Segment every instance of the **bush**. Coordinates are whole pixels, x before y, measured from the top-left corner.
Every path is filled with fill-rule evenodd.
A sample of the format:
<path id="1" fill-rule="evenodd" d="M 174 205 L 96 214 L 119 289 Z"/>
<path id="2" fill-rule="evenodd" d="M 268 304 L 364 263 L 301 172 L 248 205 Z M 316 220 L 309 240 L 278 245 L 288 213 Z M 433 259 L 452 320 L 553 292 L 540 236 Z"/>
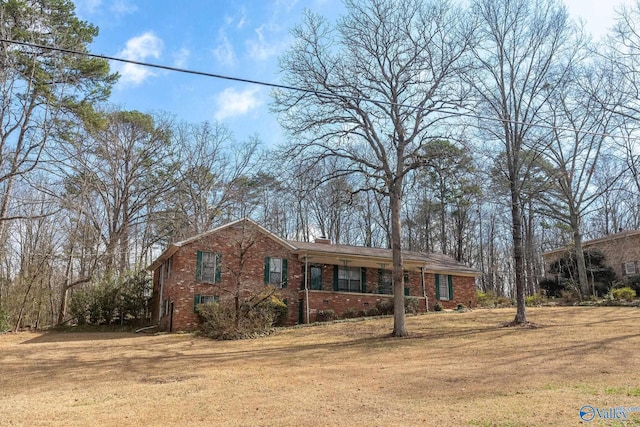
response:
<path id="1" fill-rule="evenodd" d="M 418 311 L 418 307 L 419 303 L 418 298 L 409 296 L 405 296 L 404 301 L 405 313 L 407 313 L 416 314 Z"/>
<path id="2" fill-rule="evenodd" d="M 538 306 L 542 304 L 544 300 L 544 298 L 539 294 L 533 294 L 535 295 L 526 296 L 525 299 L 525 305 L 528 306 Z"/>
<path id="3" fill-rule="evenodd" d="M 200 328 L 203 335 L 214 339 L 223 340 L 248 338 L 266 334 L 270 331 L 278 314 L 277 304 L 273 304 L 270 300 L 254 306 L 246 304 L 240 308 L 240 312 L 236 318 L 235 307 L 212 302 L 198 305 L 197 309 L 200 320 Z"/>
<path id="4" fill-rule="evenodd" d="M 319 310 L 316 315 L 316 321 L 318 322 L 334 321 L 336 318 L 334 310 L 330 309 L 325 309 L 327 310 Z"/>
<path id="5" fill-rule="evenodd" d="M 71 315 L 76 318 L 78 325 L 93 324 L 110 324 L 119 318 L 123 321 L 133 319 L 137 321 L 142 320 L 146 313 L 149 300 L 147 296 L 151 289 L 151 283 L 145 271 L 132 271 L 123 276 L 115 276 L 108 274 L 100 278 L 90 286 L 74 291 L 71 297 L 69 308 Z"/>
<path id="6" fill-rule="evenodd" d="M 636 295 L 640 295 L 640 275 L 632 275 L 634 276 L 629 276 L 626 281 L 626 285 L 632 289 L 636 291 Z"/>
<path id="7" fill-rule="evenodd" d="M 476 302 L 478 306 L 486 308 L 495 306 L 495 295 L 492 293 L 488 292 L 486 293 L 480 290 L 476 290 Z"/>
<path id="8" fill-rule="evenodd" d="M 11 327 L 8 320 L 8 317 L 2 308 L 0 306 L 0 333 L 3 333 L 8 331 L 11 330 Z"/>
<path id="9" fill-rule="evenodd" d="M 434 305 L 434 311 L 439 312 L 443 310 L 443 307 L 439 302 Z"/>
<path id="10" fill-rule="evenodd" d="M 381 315 L 388 315 L 393 314 L 394 310 L 394 303 L 392 299 L 388 299 L 384 298 L 386 299 L 382 299 L 376 303 L 376 307 Z"/>
<path id="11" fill-rule="evenodd" d="M 494 302 L 494 306 L 497 308 L 501 308 L 510 307 L 514 304 L 512 300 L 508 298 L 503 296 L 499 296 Z"/>
<path id="12" fill-rule="evenodd" d="M 379 316 L 380 314 L 380 312 L 377 307 L 373 307 L 369 309 L 368 309 L 366 313 L 366 316 Z"/>
<path id="13" fill-rule="evenodd" d="M 354 308 L 348 308 L 342 315 L 343 318 L 355 318 L 360 317 L 360 311 Z"/>
<path id="14" fill-rule="evenodd" d="M 456 305 L 456 311 L 463 312 L 467 311 L 466 310 L 466 306 L 464 304 L 460 303 Z"/>
<path id="15" fill-rule="evenodd" d="M 560 282 L 553 279 L 547 278 L 540 280 L 538 284 L 540 289 L 544 290 L 548 297 L 560 297 L 563 289 L 564 291 L 564 286 Z"/>
<path id="16" fill-rule="evenodd" d="M 636 291 L 628 286 L 611 290 L 611 295 L 612 295 L 614 299 L 619 300 L 632 301 L 636 296 Z"/>
<path id="17" fill-rule="evenodd" d="M 284 301 L 272 295 L 268 300 L 261 302 L 258 306 L 266 309 L 272 312 L 273 316 L 273 326 L 283 326 L 286 322 L 288 318 L 288 307 Z"/>

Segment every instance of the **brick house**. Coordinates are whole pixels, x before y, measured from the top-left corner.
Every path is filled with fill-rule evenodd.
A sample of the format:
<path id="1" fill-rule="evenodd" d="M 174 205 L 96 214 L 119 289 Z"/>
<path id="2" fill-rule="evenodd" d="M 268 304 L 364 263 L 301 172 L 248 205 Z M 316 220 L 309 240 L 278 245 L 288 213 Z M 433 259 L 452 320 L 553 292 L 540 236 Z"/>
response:
<path id="1" fill-rule="evenodd" d="M 613 269 L 619 279 L 623 280 L 630 276 L 640 274 L 640 230 L 627 230 L 607 235 L 603 237 L 583 242 L 583 250 L 592 249 L 596 249 L 602 252 L 605 257 L 605 264 Z M 546 266 L 547 276 L 551 278 L 548 268 L 551 264 L 569 253 L 573 250 L 573 246 L 559 248 L 546 252 L 542 254 Z"/>
<path id="2" fill-rule="evenodd" d="M 382 300 L 391 299 L 393 290 L 391 274 L 392 258 L 391 249 L 384 249 L 332 244 L 327 239 L 318 239 L 313 243 L 299 242 L 282 239 L 249 219 L 241 219 L 169 246 L 148 268 L 153 274 L 152 318 L 162 331 L 182 331 L 198 329 L 198 318 L 195 309 L 197 304 L 212 301 L 233 301 L 237 294 L 242 300 L 258 294 L 270 285 L 278 288 L 278 294 L 288 306 L 287 324 L 314 322 L 319 311 L 330 309 L 340 316 L 348 310 L 364 311 L 373 308 Z M 405 295 L 417 298 L 419 311 L 431 310 L 437 301 L 445 308 L 455 308 L 459 302 L 469 307 L 475 305 L 475 280 L 480 272 L 457 262 L 449 256 L 403 251 L 405 274 Z"/>

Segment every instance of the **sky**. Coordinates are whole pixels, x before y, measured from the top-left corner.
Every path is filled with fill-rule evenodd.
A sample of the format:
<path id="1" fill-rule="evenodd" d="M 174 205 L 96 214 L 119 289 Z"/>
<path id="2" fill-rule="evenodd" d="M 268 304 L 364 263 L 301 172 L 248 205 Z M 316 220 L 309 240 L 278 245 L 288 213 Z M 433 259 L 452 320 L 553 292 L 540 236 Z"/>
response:
<path id="1" fill-rule="evenodd" d="M 303 10 L 308 9 L 333 19 L 342 11 L 341 0 L 75 0 L 76 12 L 81 19 L 99 27 L 100 33 L 90 47 L 91 53 L 271 83 L 280 83 L 278 71 L 278 57 L 286 51 L 292 40 L 289 30 L 301 21 Z M 112 91 L 110 102 L 121 109 L 148 112 L 167 112 L 186 122 L 218 121 L 227 125 L 239 142 L 256 135 L 267 147 L 283 142 L 284 137 L 274 115 L 269 112 L 270 91 L 268 87 L 113 62 L 112 70 L 120 72 L 121 78 Z M 564 0 L 572 18 L 584 20 L 588 30 L 597 38 L 604 34 L 613 22 L 614 7 L 632 0 Z"/>

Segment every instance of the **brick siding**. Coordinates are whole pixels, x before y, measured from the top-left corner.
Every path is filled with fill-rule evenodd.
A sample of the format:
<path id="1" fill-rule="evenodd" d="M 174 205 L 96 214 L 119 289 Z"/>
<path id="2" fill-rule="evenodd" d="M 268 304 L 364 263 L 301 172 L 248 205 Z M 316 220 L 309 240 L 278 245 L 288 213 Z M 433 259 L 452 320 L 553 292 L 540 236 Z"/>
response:
<path id="1" fill-rule="evenodd" d="M 277 295 L 286 301 L 288 306 L 287 324 L 292 325 L 298 323 L 300 315 L 305 318 L 304 265 L 287 246 L 249 225 L 239 223 L 219 230 L 180 247 L 171 258 L 171 274 L 165 275 L 162 290 L 162 302 L 159 297 L 161 289 L 160 283 L 161 269 L 165 268 L 167 261 L 153 272 L 154 292 L 152 302 L 152 314 L 157 320 L 161 306 L 167 298 L 173 305 L 173 316 L 166 312 L 159 322 L 159 327 L 163 330 L 181 331 L 196 330 L 198 326 L 198 317 L 194 310 L 194 295 L 217 296 L 222 304 L 233 304 L 238 280 L 241 284 L 239 293 L 241 301 L 267 290 L 264 281 L 265 257 L 286 258 L 288 263 L 287 276 L 287 286 L 277 291 Z M 377 269 L 365 268 L 366 293 L 350 292 L 335 292 L 333 287 L 334 265 L 322 265 L 322 291 L 309 291 L 310 320 L 314 321 L 318 310 L 332 309 L 338 316 L 350 309 L 365 310 L 375 307 L 379 300 L 392 299 L 391 295 L 378 294 L 379 273 Z M 407 272 L 408 280 L 405 285 L 409 290 L 409 295 L 419 298 L 419 310 L 424 311 L 428 303 L 424 296 L 425 290 L 428 301 L 429 310 L 433 310 L 435 302 L 435 275 L 424 273 L 425 289 L 423 290 L 422 274 L 418 271 Z M 197 251 L 207 251 L 221 254 L 221 281 L 214 284 L 196 282 Z M 475 305 L 475 279 L 471 277 L 453 276 L 454 297 L 453 301 L 440 301 L 444 308 L 454 309 L 458 303 Z"/>

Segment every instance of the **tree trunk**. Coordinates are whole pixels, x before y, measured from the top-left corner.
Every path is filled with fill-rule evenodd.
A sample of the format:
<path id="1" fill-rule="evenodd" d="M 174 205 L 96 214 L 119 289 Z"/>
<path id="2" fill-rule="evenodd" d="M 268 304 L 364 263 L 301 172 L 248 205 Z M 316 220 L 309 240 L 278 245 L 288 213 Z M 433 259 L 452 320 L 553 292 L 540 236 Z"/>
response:
<path id="1" fill-rule="evenodd" d="M 516 184 L 512 180 L 511 189 L 512 225 L 512 229 L 514 261 L 516 293 L 516 305 L 517 311 L 514 323 L 519 324 L 523 324 L 527 322 L 526 316 L 525 293 L 524 256 L 522 230 L 522 217 L 518 192 L 515 188 Z"/>
<path id="2" fill-rule="evenodd" d="M 574 226 L 574 234 L 573 234 L 576 257 L 577 270 L 578 274 L 579 287 L 581 291 L 581 300 L 583 296 L 589 296 L 590 292 L 584 255 L 582 243 L 582 234 L 580 230 L 580 226 Z"/>
<path id="3" fill-rule="evenodd" d="M 408 335 L 405 324 L 404 291 L 404 284 L 403 263 L 401 245 L 401 193 L 402 189 L 401 180 L 397 180 L 401 183 L 396 182 L 391 187 L 389 192 L 391 212 L 391 231 L 393 266 L 394 300 L 394 327 L 392 335 L 395 337 L 403 337 Z"/>

